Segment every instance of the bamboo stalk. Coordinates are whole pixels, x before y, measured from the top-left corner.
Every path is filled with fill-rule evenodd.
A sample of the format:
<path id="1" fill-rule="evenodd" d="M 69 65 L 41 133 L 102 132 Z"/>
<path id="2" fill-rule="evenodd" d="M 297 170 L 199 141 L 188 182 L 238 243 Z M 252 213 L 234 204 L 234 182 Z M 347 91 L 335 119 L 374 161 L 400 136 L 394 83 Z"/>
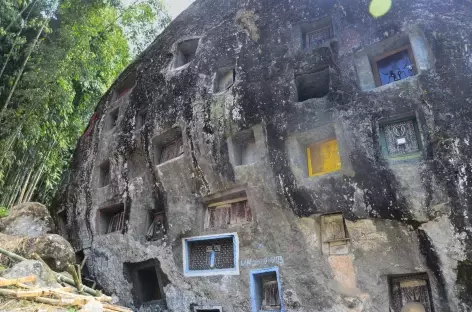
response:
<path id="1" fill-rule="evenodd" d="M 83 291 L 82 286 L 76 270 L 74 266 L 75 265 L 69 264 L 68 267 L 68 271 L 72 276 L 75 284 L 80 295 L 81 293 L 82 295 Z"/>
<path id="2" fill-rule="evenodd" d="M 32 276 L 20 277 L 21 278 L 11 279 L 6 279 L 0 278 L 0 287 L 8 286 L 12 285 L 16 285 L 20 283 L 26 283 L 30 282 L 34 283 L 36 280 L 36 278 L 33 274 Z"/>
<path id="3" fill-rule="evenodd" d="M 108 304 L 103 304 L 103 308 L 106 309 L 113 310 L 111 311 L 126 312 L 132 312 L 132 310 L 130 309 L 119 306 Z"/>

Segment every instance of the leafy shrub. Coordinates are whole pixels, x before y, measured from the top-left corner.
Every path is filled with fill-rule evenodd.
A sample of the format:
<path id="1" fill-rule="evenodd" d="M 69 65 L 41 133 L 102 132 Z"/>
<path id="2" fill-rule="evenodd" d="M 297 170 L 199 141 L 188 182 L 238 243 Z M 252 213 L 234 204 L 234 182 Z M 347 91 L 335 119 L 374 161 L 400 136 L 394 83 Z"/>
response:
<path id="1" fill-rule="evenodd" d="M 8 215 L 8 209 L 5 207 L 1 207 L 0 205 L 0 218 L 5 217 Z"/>

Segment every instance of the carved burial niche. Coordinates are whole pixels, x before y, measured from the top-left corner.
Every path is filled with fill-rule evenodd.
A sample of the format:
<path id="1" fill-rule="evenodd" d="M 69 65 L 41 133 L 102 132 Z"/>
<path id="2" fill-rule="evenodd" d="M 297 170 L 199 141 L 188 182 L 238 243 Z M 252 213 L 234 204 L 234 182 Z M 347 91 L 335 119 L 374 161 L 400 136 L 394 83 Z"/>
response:
<path id="1" fill-rule="evenodd" d="M 111 175 L 110 168 L 110 162 L 111 161 L 107 160 L 103 162 L 102 162 L 99 167 L 99 187 L 104 187 L 110 184 L 110 179 Z"/>
<path id="2" fill-rule="evenodd" d="M 422 146 L 417 122 L 415 117 L 410 117 L 399 119 L 379 122 L 381 144 L 384 155 L 392 157 L 402 156 L 419 152 Z"/>
<path id="3" fill-rule="evenodd" d="M 324 44 L 330 41 L 333 37 L 333 30 L 332 23 L 330 18 L 324 18 L 317 21 L 311 22 L 312 23 L 307 22 L 300 24 L 301 31 L 302 37 L 302 45 L 304 49 L 310 49 L 315 48 Z"/>
<path id="4" fill-rule="evenodd" d="M 330 255 L 339 255 L 348 253 L 348 243 L 350 239 L 348 236 L 343 217 L 342 213 L 334 213 L 336 214 L 321 215 L 321 228 L 322 246 L 322 250 L 323 254 Z"/>
<path id="5" fill-rule="evenodd" d="M 236 166 L 245 165 L 250 164 L 255 162 L 257 153 L 256 148 L 256 143 L 253 129 L 248 129 L 235 134 L 232 138 L 233 147 L 234 153 L 234 161 Z"/>
<path id="6" fill-rule="evenodd" d="M 395 81 L 398 81 L 417 74 L 414 56 L 410 45 L 409 44 L 397 49 L 392 50 L 373 57 L 371 60 L 374 77 L 377 86 L 385 85 Z"/>
<path id="7" fill-rule="evenodd" d="M 119 107 L 117 107 L 111 111 L 108 115 L 106 121 L 106 130 L 110 130 L 114 128 L 117 124 L 118 119 L 119 115 Z"/>
<path id="8" fill-rule="evenodd" d="M 222 307 L 195 307 L 194 310 L 194 312 L 223 312 Z"/>
<path id="9" fill-rule="evenodd" d="M 136 115 L 136 125 L 135 129 L 138 130 L 142 128 L 144 126 L 147 114 L 147 110 L 145 109 L 140 109 Z"/>
<path id="10" fill-rule="evenodd" d="M 404 311 L 404 309 L 408 307 L 411 309 L 406 309 L 405 311 L 418 311 L 433 312 L 432 301 L 432 295 L 428 275 L 425 273 L 421 274 L 417 274 L 397 276 L 389 276 L 390 290 L 390 307 L 391 311 L 398 312 Z"/>
<path id="11" fill-rule="evenodd" d="M 251 302 L 252 300 L 252 312 L 267 311 L 283 311 L 283 303 L 279 273 L 278 267 L 254 270 L 250 272 Z"/>
<path id="12" fill-rule="evenodd" d="M 105 234 L 122 231 L 124 227 L 125 219 L 124 208 L 124 204 L 120 203 L 120 204 L 113 205 L 99 209 L 97 213 L 98 216 L 97 221 L 98 230 L 100 234 Z"/>
<path id="13" fill-rule="evenodd" d="M 166 162 L 179 156 L 183 154 L 183 142 L 181 130 L 179 127 L 172 129 L 161 135 L 157 136 L 152 140 L 154 156 L 154 160 L 156 164 L 160 164 Z"/>
<path id="14" fill-rule="evenodd" d="M 330 71 L 329 66 L 317 71 L 309 73 L 303 73 L 295 75 L 295 79 L 297 90 L 298 98 L 298 102 L 302 102 L 309 99 L 316 98 L 321 98 L 325 96 L 329 93 L 330 83 Z"/>
<path id="15" fill-rule="evenodd" d="M 154 205 L 155 209 L 149 210 L 148 213 L 148 221 L 146 229 L 147 229 L 146 234 L 146 239 L 149 241 L 155 241 L 164 238 L 167 232 L 167 228 L 166 221 L 167 223 L 164 207 L 159 206 L 156 199 L 154 201 Z"/>
<path id="16" fill-rule="evenodd" d="M 252 222 L 252 212 L 248 202 L 247 196 L 245 191 L 241 190 L 217 198 L 210 201 L 206 206 L 204 228 L 206 229 L 217 229 L 226 228 L 234 226 L 246 224 Z"/>
<path id="17" fill-rule="evenodd" d="M 239 251 L 239 245 L 236 232 L 229 234 L 223 234 L 203 236 L 188 238 L 183 239 L 184 257 L 184 274 L 188 276 L 225 275 L 230 275 L 239 274 L 239 267 L 238 263 Z"/>
<path id="18" fill-rule="evenodd" d="M 139 307 L 143 305 L 158 304 L 161 306 L 165 306 L 165 294 L 163 288 L 167 283 L 167 278 L 160 268 L 160 264 L 157 260 L 151 259 L 143 262 L 133 263 L 124 263 L 125 271 L 133 284 L 132 293 L 135 307 Z"/>
<path id="19" fill-rule="evenodd" d="M 133 70 L 133 72 L 129 73 L 127 77 L 121 81 L 115 89 L 114 96 L 114 100 L 116 100 L 124 98 L 128 96 L 130 96 L 129 95 L 136 84 L 136 74 Z"/>
<path id="20" fill-rule="evenodd" d="M 215 93 L 224 91 L 228 89 L 234 84 L 235 78 L 236 73 L 234 67 L 230 66 L 226 66 L 218 69 L 215 79 L 214 86 L 214 91 Z"/>
<path id="21" fill-rule="evenodd" d="M 195 58 L 195 55 L 198 47 L 199 41 L 199 39 L 191 39 L 182 42 L 178 44 L 177 51 L 174 63 L 174 68 L 177 68 L 189 63 Z"/>

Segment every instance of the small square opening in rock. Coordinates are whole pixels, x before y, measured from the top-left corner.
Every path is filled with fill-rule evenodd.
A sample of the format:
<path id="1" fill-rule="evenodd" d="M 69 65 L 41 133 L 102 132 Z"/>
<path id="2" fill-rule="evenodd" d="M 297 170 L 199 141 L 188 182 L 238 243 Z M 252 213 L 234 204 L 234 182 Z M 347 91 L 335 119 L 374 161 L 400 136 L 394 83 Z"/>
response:
<path id="1" fill-rule="evenodd" d="M 256 162 L 256 157 L 257 153 L 256 148 L 256 143 L 253 129 L 249 129 L 240 132 L 232 137 L 232 140 L 234 148 L 234 157 L 235 165 L 237 166 L 250 164 Z"/>
<path id="2" fill-rule="evenodd" d="M 310 49 L 315 48 L 324 44 L 330 41 L 333 37 L 333 30 L 332 23 L 330 18 L 324 18 L 319 20 L 311 22 L 304 22 L 300 24 L 301 33 L 302 41 L 302 47 L 305 49 Z"/>
<path id="3" fill-rule="evenodd" d="M 97 213 L 98 215 L 98 220 L 97 224 L 99 233 L 102 234 L 106 234 L 121 231 L 123 230 L 125 221 L 124 208 L 124 204 L 119 204 L 106 207 L 99 209 Z"/>
<path id="4" fill-rule="evenodd" d="M 106 129 L 109 130 L 113 129 L 117 124 L 119 113 L 119 107 L 117 107 L 109 113 L 107 118 Z"/>
<path id="5" fill-rule="evenodd" d="M 177 68 L 189 63 L 195 58 L 196 51 L 198 47 L 199 39 L 191 39 L 182 42 L 178 44 L 176 57 L 175 60 L 174 64 L 174 68 Z"/>
<path id="6" fill-rule="evenodd" d="M 329 67 L 325 67 L 327 68 L 311 73 L 307 73 L 296 75 L 295 79 L 296 83 L 298 97 L 298 101 L 302 102 L 309 99 L 316 98 L 321 98 L 325 96 L 329 93 L 330 85 L 330 78 Z"/>
<path id="7" fill-rule="evenodd" d="M 163 288 L 167 280 L 160 268 L 159 263 L 155 260 L 151 259 L 143 262 L 133 263 L 125 263 L 124 266 L 127 274 L 131 279 L 133 286 L 132 293 L 134 301 L 134 305 L 138 307 L 142 306 L 143 304 L 152 303 L 165 300 L 165 295 Z"/>
<path id="8" fill-rule="evenodd" d="M 342 213 L 335 213 L 321 216 L 321 224 L 322 250 L 323 254 L 332 255 L 340 255 L 348 253 L 348 245 L 349 239 L 345 225 L 344 218 Z"/>
<path id="9" fill-rule="evenodd" d="M 195 307 L 194 311 L 197 312 L 222 312 L 222 308 L 220 307 L 202 308 L 204 307 Z"/>
<path id="10" fill-rule="evenodd" d="M 156 164 L 161 164 L 178 157 L 183 154 L 183 142 L 181 130 L 180 128 L 174 128 L 161 135 L 157 136 L 152 140 L 154 156 L 153 157 Z"/>
<path id="11" fill-rule="evenodd" d="M 431 290 L 428 276 L 425 272 L 420 274 L 416 274 L 396 276 L 390 276 L 389 278 L 390 286 L 390 309 L 395 312 L 408 311 L 419 311 L 432 312 L 432 301 Z"/>
<path id="12" fill-rule="evenodd" d="M 374 57 L 372 60 L 372 64 L 373 72 L 377 87 L 380 86 L 404 79 L 408 77 L 416 75 L 416 67 L 412 50 L 410 44 L 397 49 L 393 50 Z"/>
<path id="13" fill-rule="evenodd" d="M 166 225 L 166 218 L 165 211 L 150 210 L 148 216 L 148 222 L 146 236 L 147 241 L 155 241 L 164 238 L 167 232 Z"/>
<path id="14" fill-rule="evenodd" d="M 220 234 L 192 237 L 183 239 L 184 276 L 200 276 L 223 275 L 232 275 L 239 274 L 239 247 L 238 238 L 236 233 L 228 233 L 224 234 Z"/>
<path id="15" fill-rule="evenodd" d="M 390 157 L 399 157 L 418 153 L 421 149 L 421 142 L 418 125 L 417 126 L 416 118 L 412 117 L 391 121 L 384 121 L 380 122 L 380 139 L 383 153 Z"/>
<path id="16" fill-rule="evenodd" d="M 119 83 L 115 90 L 116 94 L 115 99 L 119 99 L 129 95 L 136 84 L 136 74 L 135 72 L 131 72 L 126 78 Z"/>
<path id="17" fill-rule="evenodd" d="M 215 92 L 221 92 L 227 90 L 234 84 L 235 78 L 236 73 L 234 68 L 229 68 L 225 67 L 227 68 L 222 68 L 218 70 L 215 81 L 214 88 Z"/>
<path id="18" fill-rule="evenodd" d="M 245 191 L 240 191 L 226 195 L 210 201 L 207 205 L 205 215 L 204 229 L 217 229 L 226 228 L 239 225 L 243 225 L 252 222 L 252 212 L 248 202 L 248 199 Z"/>
<path id="19" fill-rule="evenodd" d="M 137 130 L 142 128 L 144 126 L 147 114 L 147 110 L 145 109 L 139 110 L 136 116 L 136 128 Z"/>
<path id="20" fill-rule="evenodd" d="M 282 302 L 281 293 L 279 287 L 278 270 L 273 269 L 265 270 L 259 270 L 251 271 L 251 293 L 253 305 L 253 311 L 282 311 Z"/>
<path id="21" fill-rule="evenodd" d="M 336 171 L 340 170 L 342 166 L 341 161 L 337 139 L 333 138 L 332 138 L 318 142 L 315 142 L 310 144 L 306 147 L 308 171 L 308 176 L 317 176 Z"/>
<path id="22" fill-rule="evenodd" d="M 110 179 L 111 175 L 110 168 L 110 162 L 109 160 L 105 160 L 99 167 L 99 187 L 104 187 L 110 184 Z"/>

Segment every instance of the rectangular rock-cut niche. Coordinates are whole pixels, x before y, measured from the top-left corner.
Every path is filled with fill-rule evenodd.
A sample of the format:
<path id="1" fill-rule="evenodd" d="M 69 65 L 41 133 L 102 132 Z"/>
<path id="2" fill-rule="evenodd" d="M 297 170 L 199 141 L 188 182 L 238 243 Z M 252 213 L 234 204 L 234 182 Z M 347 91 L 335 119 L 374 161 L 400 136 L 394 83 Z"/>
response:
<path id="1" fill-rule="evenodd" d="M 274 311 L 280 312 L 285 311 L 283 301 L 282 290 L 279 271 L 279 267 L 273 267 L 271 268 L 259 269 L 250 271 L 250 292 L 251 296 L 252 312 L 269 311 L 276 312 Z"/>
<path id="2" fill-rule="evenodd" d="M 354 56 L 356 69 L 358 76 L 361 89 L 368 90 L 384 85 L 399 81 L 415 75 L 421 72 L 432 68 L 432 53 L 429 48 L 424 35 L 418 27 L 414 26 L 406 33 L 399 34 L 373 44 L 360 51 L 356 52 Z"/>
<path id="3" fill-rule="evenodd" d="M 236 72 L 233 66 L 226 66 L 218 69 L 215 79 L 214 84 L 214 92 L 216 93 L 225 91 L 229 89 L 234 84 L 235 80 Z"/>
<path id="4" fill-rule="evenodd" d="M 128 96 L 132 91 L 136 84 L 136 74 L 134 71 L 130 73 L 122 81 L 118 83 L 117 87 L 115 87 L 114 96 L 114 100 L 116 100 L 124 98 Z"/>
<path id="5" fill-rule="evenodd" d="M 217 229 L 228 228 L 233 226 L 242 225 L 252 222 L 252 213 L 250 205 L 249 205 L 247 196 L 245 191 L 239 191 L 234 193 L 223 196 L 209 202 L 206 206 L 204 229 Z"/>
<path id="6" fill-rule="evenodd" d="M 302 102 L 314 98 L 321 98 L 325 96 L 329 93 L 330 87 L 330 71 L 329 66 L 316 71 L 309 73 L 301 73 L 296 75 L 295 78 L 296 86 L 297 90 L 298 102 Z"/>
<path id="7" fill-rule="evenodd" d="M 428 276 L 425 272 L 421 274 L 417 274 L 397 276 L 389 276 L 390 296 L 390 311 L 398 312 L 407 311 L 418 311 L 433 312 L 432 296 L 430 284 Z"/>
<path id="8" fill-rule="evenodd" d="M 321 215 L 321 229 L 322 249 L 322 253 L 326 255 L 340 255 L 347 254 L 349 251 L 348 244 L 350 239 L 345 225 L 344 218 L 342 213 L 337 213 L 333 214 Z"/>
<path id="9" fill-rule="evenodd" d="M 218 306 L 213 306 L 215 307 L 194 307 L 194 308 L 193 312 L 223 312 L 222 307 Z"/>
<path id="10" fill-rule="evenodd" d="M 230 233 L 228 234 L 211 235 L 185 238 L 183 240 L 183 267 L 185 276 L 199 276 L 222 275 L 239 275 L 239 242 L 237 233 Z"/>
<path id="11" fill-rule="evenodd" d="M 125 221 L 125 213 L 124 204 L 120 203 L 120 204 L 113 205 L 99 209 L 97 213 L 97 225 L 99 234 L 106 234 L 116 232 L 120 232 L 123 230 Z"/>
<path id="12" fill-rule="evenodd" d="M 195 57 L 199 42 L 199 39 L 191 39 L 182 42 L 177 45 L 177 49 L 174 62 L 174 68 L 177 68 L 187 64 L 191 62 Z"/>
<path id="13" fill-rule="evenodd" d="M 233 158 L 234 165 L 237 166 L 246 165 L 254 163 L 257 161 L 257 153 L 256 142 L 253 129 L 247 129 L 236 134 L 231 138 Z"/>
<path id="14" fill-rule="evenodd" d="M 104 187 L 110 184 L 111 179 L 110 162 L 108 159 L 100 164 L 98 169 L 99 173 L 99 187 Z"/>
<path id="15" fill-rule="evenodd" d="M 105 128 L 107 131 L 112 129 L 117 125 L 119 114 L 119 107 L 115 107 L 107 116 L 106 119 L 106 123 Z"/>
<path id="16" fill-rule="evenodd" d="M 148 213 L 148 223 L 146 229 L 147 229 L 146 234 L 146 240 L 151 241 L 156 241 L 162 239 L 167 234 L 166 221 L 167 223 L 165 211 L 150 210 Z"/>
<path id="17" fill-rule="evenodd" d="M 326 44 L 330 42 L 333 37 L 333 31 L 332 22 L 330 18 L 325 18 L 312 22 L 305 22 L 300 24 L 302 44 L 303 49 L 312 49 Z"/>
<path id="18" fill-rule="evenodd" d="M 161 164 L 170 160 L 178 157 L 183 154 L 183 144 L 182 133 L 180 128 L 174 128 L 161 135 L 157 136 L 152 140 L 153 148 L 153 156 L 155 164 Z"/>
<path id="19" fill-rule="evenodd" d="M 138 112 L 136 115 L 136 125 L 135 129 L 138 130 L 142 128 L 144 126 L 147 114 L 147 110 L 145 109 L 143 109 L 139 111 Z"/>
<path id="20" fill-rule="evenodd" d="M 413 76 L 417 74 L 415 60 L 410 44 L 408 44 L 402 47 L 371 57 L 372 70 L 374 75 L 376 86 L 381 86 Z"/>
<path id="21" fill-rule="evenodd" d="M 383 154 L 388 157 L 393 158 L 403 158 L 411 156 L 418 156 L 422 148 L 421 138 L 417 122 L 415 117 L 407 117 L 402 119 L 379 121 L 380 137 L 380 142 Z"/>
<path id="22" fill-rule="evenodd" d="M 140 307 L 143 305 L 147 306 L 150 305 L 158 305 L 163 308 L 165 308 L 165 294 L 163 288 L 167 283 L 167 279 L 161 269 L 158 261 L 153 259 L 142 262 L 134 263 L 124 263 L 124 269 L 130 278 L 133 285 L 132 291 L 133 299 L 135 307 Z"/>

